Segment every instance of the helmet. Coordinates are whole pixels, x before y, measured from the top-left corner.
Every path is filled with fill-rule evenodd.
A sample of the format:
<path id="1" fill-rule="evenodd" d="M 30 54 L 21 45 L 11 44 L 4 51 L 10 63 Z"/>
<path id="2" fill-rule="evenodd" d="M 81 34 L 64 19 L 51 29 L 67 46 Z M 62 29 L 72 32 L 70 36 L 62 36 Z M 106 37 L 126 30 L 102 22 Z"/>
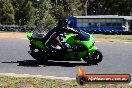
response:
<path id="1" fill-rule="evenodd" d="M 58 24 L 57 26 L 62 28 L 68 25 L 68 19 L 67 19 L 61 18 L 63 19 L 59 19 Z"/>

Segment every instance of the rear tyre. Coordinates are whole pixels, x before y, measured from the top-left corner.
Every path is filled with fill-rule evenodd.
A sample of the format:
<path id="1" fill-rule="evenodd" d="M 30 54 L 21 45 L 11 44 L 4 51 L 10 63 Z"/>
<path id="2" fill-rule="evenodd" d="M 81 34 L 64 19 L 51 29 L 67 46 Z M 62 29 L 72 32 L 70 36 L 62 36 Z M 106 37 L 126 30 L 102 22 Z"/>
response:
<path id="1" fill-rule="evenodd" d="M 44 65 L 48 63 L 47 56 L 47 55 L 43 53 L 45 52 L 38 52 L 37 58 L 36 59 L 39 64 Z"/>
<path id="2" fill-rule="evenodd" d="M 47 64 L 48 63 L 47 56 L 43 54 L 44 53 L 39 51 L 37 52 L 31 52 L 30 55 L 36 60 L 38 64 L 43 65 Z"/>

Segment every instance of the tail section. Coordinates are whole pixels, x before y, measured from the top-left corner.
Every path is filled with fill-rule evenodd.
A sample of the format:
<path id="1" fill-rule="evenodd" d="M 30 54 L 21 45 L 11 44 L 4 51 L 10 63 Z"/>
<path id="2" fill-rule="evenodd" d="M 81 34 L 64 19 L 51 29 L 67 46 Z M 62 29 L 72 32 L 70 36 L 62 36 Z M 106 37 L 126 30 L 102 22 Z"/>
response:
<path id="1" fill-rule="evenodd" d="M 27 33 L 27 38 L 30 40 L 32 36 L 33 33 Z"/>

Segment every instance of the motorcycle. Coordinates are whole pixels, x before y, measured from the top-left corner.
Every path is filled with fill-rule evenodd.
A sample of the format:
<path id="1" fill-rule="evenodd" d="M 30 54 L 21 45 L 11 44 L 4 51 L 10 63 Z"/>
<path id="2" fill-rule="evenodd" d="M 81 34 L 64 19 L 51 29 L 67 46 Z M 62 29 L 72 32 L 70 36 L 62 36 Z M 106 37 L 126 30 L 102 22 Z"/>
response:
<path id="1" fill-rule="evenodd" d="M 56 39 L 55 34 L 54 32 L 50 39 L 50 41 L 49 39 L 51 45 L 57 48 L 60 48 L 57 50 L 53 50 L 48 48 L 45 44 L 43 40 L 45 36 L 44 34 L 32 33 L 31 32 L 27 34 L 27 37 L 30 41 L 30 46 L 29 44 L 30 49 L 29 54 L 40 63 L 43 64 L 49 63 L 48 62 L 48 60 L 61 61 L 81 61 L 82 59 L 89 64 L 97 64 L 102 61 L 103 56 L 101 51 L 95 46 L 95 42 L 93 38 L 90 34 L 83 31 L 79 31 L 81 32 L 77 34 L 69 33 L 64 34 L 64 41 L 71 45 L 76 46 L 78 47 L 75 49 L 61 49 L 61 45 Z"/>

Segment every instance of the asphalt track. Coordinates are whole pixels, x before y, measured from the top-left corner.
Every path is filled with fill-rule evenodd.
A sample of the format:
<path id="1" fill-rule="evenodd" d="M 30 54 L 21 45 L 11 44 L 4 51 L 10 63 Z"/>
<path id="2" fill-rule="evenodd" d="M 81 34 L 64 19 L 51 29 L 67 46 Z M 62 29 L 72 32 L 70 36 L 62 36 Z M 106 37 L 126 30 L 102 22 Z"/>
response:
<path id="1" fill-rule="evenodd" d="M 114 42 L 98 42 L 96 43 L 97 47 L 101 50 L 104 56 L 103 61 L 97 65 L 92 65 L 88 66 L 84 61 L 74 62 L 60 62 L 54 61 L 56 62 L 51 61 L 47 66 L 39 65 L 38 66 L 36 62 L 27 52 L 29 49 L 28 44 L 29 46 L 29 41 L 26 39 L 0 39 L 0 73 L 12 73 L 21 74 L 40 75 L 46 76 L 65 77 L 69 77 L 73 78 L 76 76 L 77 72 L 77 66 L 82 66 L 86 71 L 86 73 L 91 74 L 98 74 L 96 73 L 103 74 L 128 74 L 132 75 L 132 43 Z"/>

